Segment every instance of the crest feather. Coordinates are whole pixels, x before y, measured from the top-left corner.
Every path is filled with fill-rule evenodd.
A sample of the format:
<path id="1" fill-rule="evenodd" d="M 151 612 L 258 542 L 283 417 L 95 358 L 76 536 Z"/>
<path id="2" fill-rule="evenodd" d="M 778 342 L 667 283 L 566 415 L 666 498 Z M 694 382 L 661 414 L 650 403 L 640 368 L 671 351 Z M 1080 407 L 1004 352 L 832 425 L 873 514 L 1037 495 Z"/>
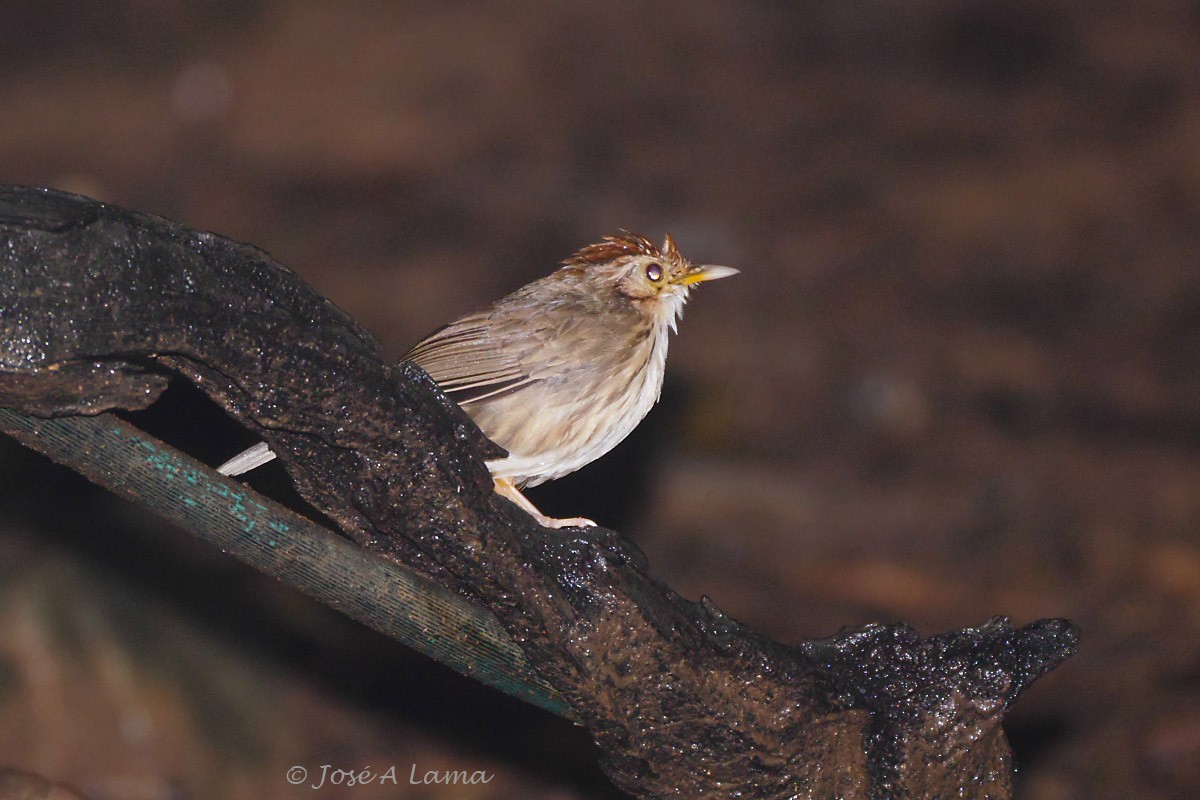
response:
<path id="1" fill-rule="evenodd" d="M 645 237 L 625 230 L 617 235 L 605 236 L 601 242 L 585 246 L 564 261 L 564 265 L 582 267 L 611 261 L 624 256 L 636 256 L 641 255 L 657 257 L 664 257 L 669 254 L 679 257 L 671 238 L 667 236 L 666 254 Z"/>
<path id="2" fill-rule="evenodd" d="M 675 242 L 670 234 L 666 234 L 662 251 L 666 256 L 678 259 L 680 255 L 677 249 Z"/>

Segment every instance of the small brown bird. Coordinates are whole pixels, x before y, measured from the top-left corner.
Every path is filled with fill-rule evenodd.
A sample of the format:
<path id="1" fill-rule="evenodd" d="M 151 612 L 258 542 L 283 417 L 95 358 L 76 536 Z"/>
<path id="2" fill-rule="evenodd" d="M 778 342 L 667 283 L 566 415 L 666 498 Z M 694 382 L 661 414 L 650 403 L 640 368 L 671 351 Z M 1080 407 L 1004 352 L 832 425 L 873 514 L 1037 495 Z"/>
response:
<path id="1" fill-rule="evenodd" d="M 535 517 L 542 525 L 555 528 L 596 523 L 583 518 L 555 519 L 542 514 L 518 489 L 562 477 L 601 457 L 629 435 L 659 398 L 664 373 L 669 330 L 674 330 L 691 286 L 738 273 L 728 266 L 694 265 L 680 255 L 669 235 L 660 249 L 643 236 L 625 233 L 582 248 L 551 275 L 534 281 L 490 305 L 442 327 L 415 345 L 405 357 L 423 368 L 447 395 L 458 402 L 486 435 L 510 453 L 507 457 L 487 462 L 499 492 Z M 275 458 L 266 444 L 258 444 L 217 468 L 226 475 L 238 475 Z"/>

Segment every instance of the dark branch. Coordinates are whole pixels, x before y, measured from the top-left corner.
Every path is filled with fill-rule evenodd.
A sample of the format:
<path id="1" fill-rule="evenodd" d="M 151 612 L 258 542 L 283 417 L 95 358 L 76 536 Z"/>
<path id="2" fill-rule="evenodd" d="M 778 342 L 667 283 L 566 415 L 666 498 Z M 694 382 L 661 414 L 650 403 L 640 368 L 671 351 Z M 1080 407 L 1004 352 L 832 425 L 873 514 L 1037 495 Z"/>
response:
<path id="1" fill-rule="evenodd" d="M 537 706 L 574 720 L 573 710 L 529 667 L 523 654 L 489 611 L 452 591 L 301 516 L 146 434 L 113 414 L 41 418 L 0 407 L 0 430 L 57 462 L 70 467 L 98 485 L 134 501 L 251 566 L 462 673 Z"/>
<path id="2" fill-rule="evenodd" d="M 482 458 L 497 455 L 494 447 L 417 367 L 384 363 L 373 339 L 343 313 L 257 249 L 154 218 L 49 190 L 0 191 L 0 404 L 46 416 L 145 406 L 164 389 L 163 368 L 182 372 L 273 447 L 303 495 L 361 545 L 416 569 L 492 610 L 541 676 L 570 703 L 602 748 L 606 771 L 618 785 L 641 797 L 750 798 L 1010 797 L 1012 764 L 999 721 L 1025 686 L 1072 654 L 1076 634 L 1068 622 L 1052 619 L 1014 630 L 1004 621 L 921 640 L 906 626 L 873 626 L 791 648 L 775 643 L 720 614 L 711 604 L 686 602 L 649 576 L 643 554 L 611 530 L 555 531 L 542 528 L 494 492 Z"/>

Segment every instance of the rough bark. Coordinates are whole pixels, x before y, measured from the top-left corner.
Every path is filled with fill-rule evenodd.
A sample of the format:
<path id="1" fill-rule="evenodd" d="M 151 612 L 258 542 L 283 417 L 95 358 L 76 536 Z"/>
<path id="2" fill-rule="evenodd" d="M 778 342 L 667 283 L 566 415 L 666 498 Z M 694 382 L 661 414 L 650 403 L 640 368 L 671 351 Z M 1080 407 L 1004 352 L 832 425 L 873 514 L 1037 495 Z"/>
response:
<path id="1" fill-rule="evenodd" d="M 498 451 L 417 367 L 385 363 L 369 333 L 260 250 L 151 216 L 48 190 L 0 189 L 0 405 L 47 416 L 146 406 L 164 390 L 169 372 L 181 372 L 272 446 L 303 496 L 362 546 L 413 567 L 491 609 L 543 677 L 569 701 L 598 742 L 609 777 L 630 793 L 647 798 L 858 798 L 1011 797 L 1012 764 L 1000 720 L 1023 688 L 1074 652 L 1075 630 L 1066 620 L 1045 620 L 1014 630 L 1005 619 L 923 640 L 904 624 L 871 626 L 792 646 L 776 643 L 724 616 L 710 603 L 685 601 L 650 576 L 642 553 L 609 529 L 548 531 L 492 491 L 484 460 Z"/>

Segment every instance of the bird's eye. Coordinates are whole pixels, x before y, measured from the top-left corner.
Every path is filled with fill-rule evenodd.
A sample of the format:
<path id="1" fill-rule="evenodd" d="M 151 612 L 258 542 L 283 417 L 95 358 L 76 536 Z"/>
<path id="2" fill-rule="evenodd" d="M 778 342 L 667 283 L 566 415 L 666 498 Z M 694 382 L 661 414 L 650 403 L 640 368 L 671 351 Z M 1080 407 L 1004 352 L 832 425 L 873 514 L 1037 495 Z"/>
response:
<path id="1" fill-rule="evenodd" d="M 663 267 L 658 262 L 651 262 L 643 269 L 648 280 L 655 283 L 661 281 L 664 275 Z"/>

